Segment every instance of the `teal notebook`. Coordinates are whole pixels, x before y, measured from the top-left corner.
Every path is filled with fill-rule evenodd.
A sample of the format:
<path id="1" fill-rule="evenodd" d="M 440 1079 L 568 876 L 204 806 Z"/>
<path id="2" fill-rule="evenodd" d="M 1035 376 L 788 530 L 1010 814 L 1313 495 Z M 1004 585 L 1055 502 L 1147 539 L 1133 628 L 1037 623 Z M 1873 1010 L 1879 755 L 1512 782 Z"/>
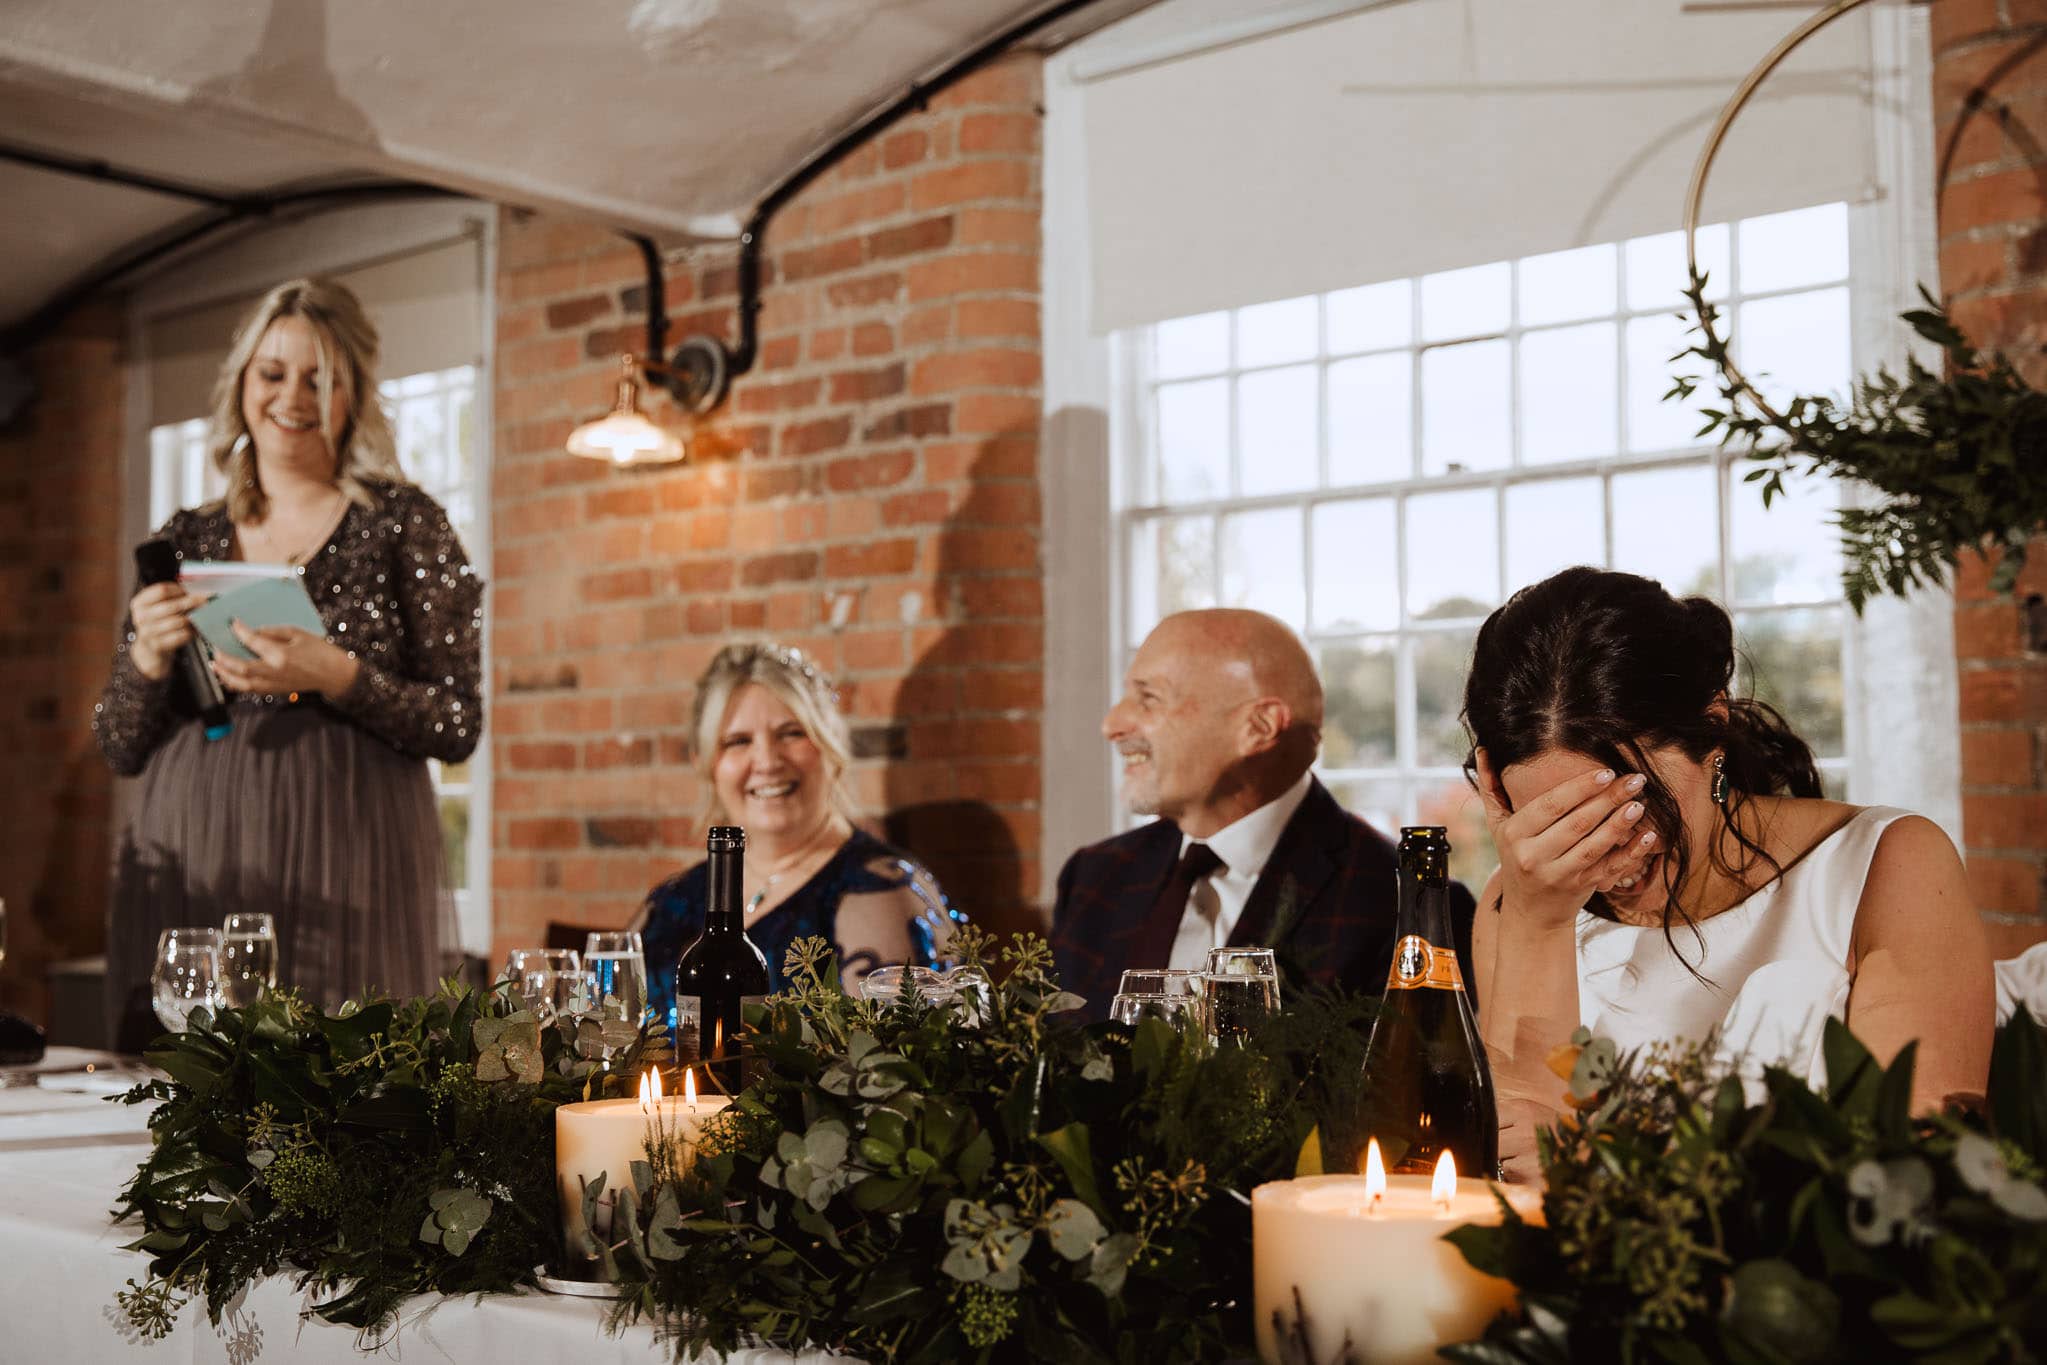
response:
<path id="1" fill-rule="evenodd" d="M 191 591 L 213 593 L 209 600 L 191 613 L 190 620 L 214 652 L 245 660 L 255 657 L 235 636 L 229 622 L 238 620 L 246 627 L 296 626 L 322 638 L 327 632 L 297 570 L 289 566 L 195 562 L 186 564 L 180 578 Z"/>

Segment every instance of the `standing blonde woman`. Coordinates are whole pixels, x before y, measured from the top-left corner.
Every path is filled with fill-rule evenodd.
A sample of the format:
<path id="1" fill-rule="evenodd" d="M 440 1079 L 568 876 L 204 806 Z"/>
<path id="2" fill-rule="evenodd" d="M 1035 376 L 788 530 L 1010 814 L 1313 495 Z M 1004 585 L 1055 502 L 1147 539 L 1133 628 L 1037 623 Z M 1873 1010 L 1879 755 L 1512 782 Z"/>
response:
<path id="1" fill-rule="evenodd" d="M 844 784 L 850 749 L 848 730 L 828 677 L 798 650 L 770 643 L 731 645 L 720 651 L 697 684 L 692 729 L 694 762 L 712 790 L 706 825 L 737 824 L 747 831 L 743 886 L 745 930 L 766 957 L 771 990 L 782 989 L 785 951 L 797 937 L 822 936 L 834 946 L 847 990 L 878 965 L 938 963 L 953 925 L 959 921 L 928 869 L 854 825 L 856 806 Z M 708 871 L 701 863 L 652 889 L 641 922 L 648 970 L 650 1008 L 672 1025 L 677 959 L 703 930 Z"/>
<path id="2" fill-rule="evenodd" d="M 218 925 L 226 912 L 263 911 L 276 916 L 282 980 L 328 1007 L 371 986 L 402 995 L 431 989 L 454 942 L 451 901 L 444 890 L 442 837 L 425 760 L 461 761 L 475 749 L 482 723 L 479 640 L 482 589 L 441 506 L 403 479 L 377 386 L 378 336 L 356 297 L 334 281 L 301 278 L 273 288 L 245 317 L 216 382 L 210 456 L 228 483 L 224 501 L 176 513 L 159 532 L 187 560 L 241 560 L 294 566 L 324 620 L 326 638 L 294 628 L 234 629 L 255 658 L 215 657 L 214 669 L 231 698 L 232 734 L 208 741 L 173 660 L 194 633 L 188 614 L 203 601 L 172 582 L 138 590 L 93 727 L 107 761 L 121 776 L 141 775 L 141 791 L 119 852 L 108 936 L 108 991 L 119 1043 L 134 1048 L 154 1030 L 146 994 L 157 932 L 168 925 Z"/>

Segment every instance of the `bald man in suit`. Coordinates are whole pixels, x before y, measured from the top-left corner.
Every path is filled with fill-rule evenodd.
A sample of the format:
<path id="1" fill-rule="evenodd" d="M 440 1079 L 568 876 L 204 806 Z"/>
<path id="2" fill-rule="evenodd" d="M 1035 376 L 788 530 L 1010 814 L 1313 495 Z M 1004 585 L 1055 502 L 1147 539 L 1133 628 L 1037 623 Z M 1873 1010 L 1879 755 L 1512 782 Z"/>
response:
<path id="1" fill-rule="evenodd" d="M 1375 995 L 1383 990 L 1394 941 L 1396 864 L 1392 841 L 1341 807 L 1310 771 L 1320 746 L 1324 694 L 1311 659 L 1294 633 L 1273 617 L 1248 610 L 1216 609 L 1170 615 L 1145 639 L 1101 728 L 1121 757 L 1123 794 L 1131 812 L 1159 819 L 1075 852 L 1060 873 L 1052 939 L 1061 984 L 1086 998 L 1088 1018 L 1103 1018 L 1125 968 L 1201 967 L 1210 948 L 1228 945 L 1274 947 L 1286 985 L 1330 984 Z M 1472 897 L 1453 882 L 1453 919 L 1467 976 Z"/>

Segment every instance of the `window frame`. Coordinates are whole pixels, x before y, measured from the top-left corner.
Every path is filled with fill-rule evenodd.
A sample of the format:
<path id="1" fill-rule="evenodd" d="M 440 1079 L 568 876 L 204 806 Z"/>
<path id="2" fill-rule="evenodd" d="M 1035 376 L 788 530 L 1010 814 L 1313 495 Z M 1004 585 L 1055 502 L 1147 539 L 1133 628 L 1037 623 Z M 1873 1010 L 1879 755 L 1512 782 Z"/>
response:
<path id="1" fill-rule="evenodd" d="M 1866 620 L 1855 617 L 1838 594 L 1767 602 L 1734 600 L 1734 499 L 1748 461 L 1704 443 L 1630 454 L 1628 324 L 1670 312 L 1662 306 L 1636 306 L 1626 297 L 1626 243 L 1616 243 L 1615 265 L 1621 281 L 1612 310 L 1590 317 L 1522 326 L 1518 260 L 1507 285 L 1511 311 L 1507 328 L 1468 337 L 1423 341 L 1419 280 L 1411 291 L 1412 339 L 1404 345 L 1350 351 L 1330 349 L 1326 295 L 1317 297 L 1317 347 L 1311 357 L 1247 366 L 1238 364 L 1236 312 L 1229 311 L 1229 367 L 1161 377 L 1154 366 L 1156 324 L 1110 335 L 1114 377 L 1109 387 L 1114 474 L 1110 514 L 1113 596 L 1110 655 L 1118 675 L 1138 645 L 1132 628 L 1143 620 L 1136 545 L 1140 528 L 1171 517 L 1206 518 L 1210 524 L 1209 599 L 1222 601 L 1224 516 L 1269 508 L 1301 508 L 1302 634 L 1320 669 L 1327 649 L 1345 644 L 1389 643 L 1395 654 L 1395 755 L 1390 763 L 1335 767 L 1318 760 L 1316 771 L 1333 790 L 1399 786 L 1402 820 L 1411 820 L 1427 791 L 1462 777 L 1458 768 L 1420 761 L 1412 641 L 1430 634 L 1468 634 L 1483 617 L 1415 620 L 1408 591 L 1406 543 L 1409 499 L 1419 494 L 1481 489 L 1491 492 L 1498 592 L 1509 592 L 1509 489 L 1554 480 L 1597 478 L 1602 489 L 1600 563 L 1613 562 L 1616 477 L 1645 471 L 1711 467 L 1716 492 L 1715 595 L 1735 615 L 1739 643 L 1752 623 L 1767 617 L 1830 609 L 1841 620 L 1840 671 L 1843 691 L 1841 749 L 1820 759 L 1822 775 L 1851 802 L 1879 799 L 1867 702 L 1872 680 L 1864 675 L 1872 652 Z M 1330 366 L 1365 355 L 1412 355 L 1410 471 L 1404 479 L 1242 496 L 1238 385 L 1243 375 L 1312 364 L 1317 372 L 1317 473 L 1324 479 L 1330 470 Z M 1520 373 L 1523 336 L 1591 324 L 1612 324 L 1616 355 L 1614 452 L 1532 465 L 1519 463 L 1524 438 Z M 1422 357 L 1431 349 L 1496 337 L 1506 340 L 1510 446 L 1502 468 L 1425 474 L 1425 434 L 1420 427 Z M 1398 624 L 1388 629 L 1325 628 L 1314 619 L 1315 506 L 1363 498 L 1386 498 L 1394 519 Z M 1158 471 L 1158 389 L 1164 385 L 1220 378 L 1229 388 L 1229 494 L 1167 503 Z M 1729 224 L 1729 270 L 1723 306 L 1738 351 L 1740 308 L 1777 298 L 1846 289 L 1850 374 L 1860 374 L 1893 357 L 1868 354 L 1868 316 L 1885 306 L 1890 267 L 1884 250 L 1883 200 L 1847 204 L 1848 274 L 1791 286 L 1741 293 L 1738 239 Z M 1859 492 L 1843 485 L 1840 505 L 1851 505 Z M 1932 653 L 1931 664 L 1952 669 L 1952 658 Z M 1938 820 L 1943 814 L 1938 794 L 1928 803 Z"/>

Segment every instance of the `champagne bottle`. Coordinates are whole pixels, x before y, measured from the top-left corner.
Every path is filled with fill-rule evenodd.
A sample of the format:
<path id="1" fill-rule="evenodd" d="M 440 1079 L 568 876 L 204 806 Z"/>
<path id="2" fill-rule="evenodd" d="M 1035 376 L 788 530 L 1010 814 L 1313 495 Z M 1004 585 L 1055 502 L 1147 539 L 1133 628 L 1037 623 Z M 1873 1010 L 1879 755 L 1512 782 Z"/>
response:
<path id="1" fill-rule="evenodd" d="M 1452 932 L 1448 872 L 1449 845 L 1444 827 L 1404 827 L 1398 853 L 1396 945 L 1384 994 L 1367 1046 L 1363 1072 L 1363 1106 L 1357 1144 L 1376 1136 L 1390 1171 L 1431 1174 L 1442 1150 L 1449 1149 L 1461 1175 L 1496 1179 L 1499 1173 L 1497 1112 L 1492 1078 L 1463 981 Z"/>
<path id="2" fill-rule="evenodd" d="M 764 1000 L 770 987 L 765 956 L 745 933 L 741 900 L 745 832 L 736 826 L 716 826 L 708 831 L 708 890 L 703 933 L 682 952 L 676 970 L 676 1060 L 680 1066 L 703 1064 L 698 1085 L 703 1088 L 703 1071 L 729 1094 L 736 1094 L 746 1083 L 743 1007 Z"/>

